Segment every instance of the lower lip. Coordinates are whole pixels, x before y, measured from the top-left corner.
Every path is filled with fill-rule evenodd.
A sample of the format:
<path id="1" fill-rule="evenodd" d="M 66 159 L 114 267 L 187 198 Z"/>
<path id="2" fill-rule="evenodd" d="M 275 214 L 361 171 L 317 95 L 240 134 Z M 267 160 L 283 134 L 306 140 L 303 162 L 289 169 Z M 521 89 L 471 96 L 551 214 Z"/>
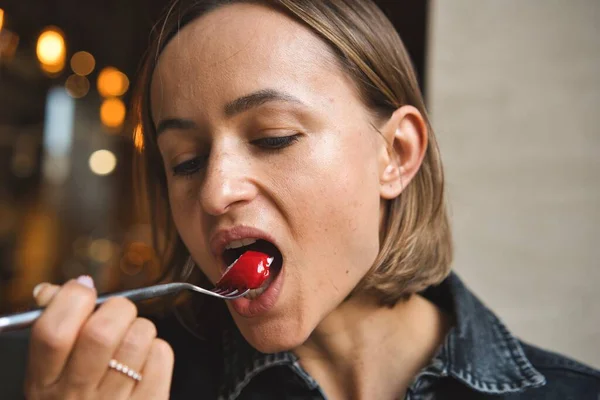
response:
<path id="1" fill-rule="evenodd" d="M 279 297 L 283 283 L 283 265 L 275 279 L 262 294 L 255 299 L 250 299 L 243 297 L 229 301 L 229 303 L 235 312 L 244 317 L 249 318 L 255 317 L 266 313 L 274 307 Z"/>

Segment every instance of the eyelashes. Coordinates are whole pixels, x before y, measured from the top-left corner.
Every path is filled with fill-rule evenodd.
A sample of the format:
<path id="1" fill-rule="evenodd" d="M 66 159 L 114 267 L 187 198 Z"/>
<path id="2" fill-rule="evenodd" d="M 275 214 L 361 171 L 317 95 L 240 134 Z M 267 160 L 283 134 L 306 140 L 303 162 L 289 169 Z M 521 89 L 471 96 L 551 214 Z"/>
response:
<path id="1" fill-rule="evenodd" d="M 277 137 L 268 137 L 254 140 L 250 143 L 261 148 L 273 150 L 282 149 L 289 146 L 295 142 L 299 139 L 299 134 L 295 134 L 293 135 Z"/>
<path id="2" fill-rule="evenodd" d="M 181 163 L 172 168 L 173 174 L 175 176 L 190 176 L 204 168 L 205 165 L 209 157 L 196 157 Z"/>
<path id="3" fill-rule="evenodd" d="M 284 149 L 290 146 L 299 140 L 300 136 L 300 132 L 289 136 L 271 137 L 267 137 L 253 140 L 249 143 L 251 144 L 259 149 L 269 152 L 276 152 Z M 172 172 L 174 176 L 189 177 L 203 169 L 207 164 L 209 156 L 207 155 L 201 155 L 185 161 L 173 167 Z"/>

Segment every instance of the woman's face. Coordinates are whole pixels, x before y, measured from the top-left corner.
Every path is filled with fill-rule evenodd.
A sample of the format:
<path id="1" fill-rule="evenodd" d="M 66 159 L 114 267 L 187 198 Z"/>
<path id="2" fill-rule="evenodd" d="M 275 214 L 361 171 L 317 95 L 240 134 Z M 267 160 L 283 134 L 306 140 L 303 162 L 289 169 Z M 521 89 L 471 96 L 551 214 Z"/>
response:
<path id="1" fill-rule="evenodd" d="M 373 264 L 379 248 L 380 178 L 380 156 L 384 142 L 371 125 L 373 121 L 349 79 L 336 64 L 326 45 L 306 27 L 277 12 L 258 5 L 239 4 L 222 7 L 185 26 L 163 51 L 153 76 L 151 97 L 153 118 L 158 130 L 158 142 L 167 176 L 169 197 L 176 228 L 195 261 L 212 283 L 217 281 L 226 265 L 223 254 L 225 246 L 238 239 L 262 238 L 275 245 L 282 259 L 282 267 L 267 290 L 255 300 L 243 299 L 228 303 L 233 318 L 247 340 L 259 350 L 270 352 L 293 348 L 303 343 L 319 323 L 344 300 Z"/>

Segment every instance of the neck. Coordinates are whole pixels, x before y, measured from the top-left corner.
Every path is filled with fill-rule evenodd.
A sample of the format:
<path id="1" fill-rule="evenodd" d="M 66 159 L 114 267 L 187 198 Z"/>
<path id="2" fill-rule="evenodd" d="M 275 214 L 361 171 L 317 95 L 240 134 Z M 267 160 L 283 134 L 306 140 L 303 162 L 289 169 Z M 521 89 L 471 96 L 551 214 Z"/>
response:
<path id="1" fill-rule="evenodd" d="M 351 298 L 326 317 L 304 344 L 294 350 L 303 366 L 319 383 L 330 399 L 368 399 L 372 398 L 385 399 L 395 399 L 403 394 L 418 372 L 427 365 L 441 344 L 449 328 L 448 318 L 443 315 L 440 310 L 421 296 L 413 295 L 407 300 L 399 303 L 392 307 L 383 307 L 374 299 L 362 296 Z"/>

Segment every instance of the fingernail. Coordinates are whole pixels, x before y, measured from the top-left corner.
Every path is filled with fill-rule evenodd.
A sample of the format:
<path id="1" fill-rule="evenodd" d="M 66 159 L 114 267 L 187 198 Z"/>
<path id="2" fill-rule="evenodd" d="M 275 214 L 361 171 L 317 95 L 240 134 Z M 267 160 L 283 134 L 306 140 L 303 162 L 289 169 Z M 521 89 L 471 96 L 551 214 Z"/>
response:
<path id="1" fill-rule="evenodd" d="M 36 298 L 37 296 L 43 288 L 48 284 L 44 282 L 36 285 L 33 290 L 33 297 Z"/>
<path id="2" fill-rule="evenodd" d="M 88 275 L 82 275 L 77 278 L 77 282 L 82 285 L 92 289 L 96 288 L 95 287 L 92 277 Z"/>

